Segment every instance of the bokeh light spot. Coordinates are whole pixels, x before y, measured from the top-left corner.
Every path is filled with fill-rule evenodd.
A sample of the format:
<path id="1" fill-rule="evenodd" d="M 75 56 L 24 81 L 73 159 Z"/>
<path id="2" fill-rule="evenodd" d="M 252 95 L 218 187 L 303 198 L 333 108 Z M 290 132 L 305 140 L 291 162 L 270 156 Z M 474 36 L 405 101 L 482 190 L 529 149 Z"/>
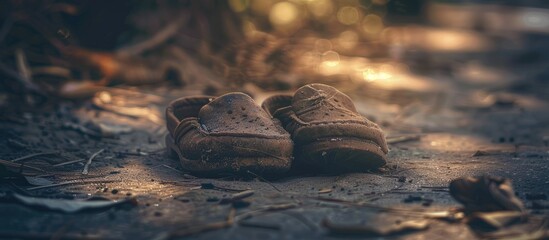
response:
<path id="1" fill-rule="evenodd" d="M 383 29 L 383 23 L 382 19 L 378 16 L 374 14 L 370 14 L 365 17 L 364 18 L 362 22 L 362 27 L 365 32 L 371 34 L 376 34 L 382 31 Z"/>
<path id="2" fill-rule="evenodd" d="M 269 15 L 269 19 L 272 24 L 276 26 L 281 26 L 288 25 L 296 21 L 299 15 L 299 11 L 296 6 L 292 3 L 288 2 L 279 2 L 272 7 Z"/>
<path id="3" fill-rule="evenodd" d="M 334 51 L 328 51 L 323 54 L 322 55 L 322 64 L 329 67 L 333 67 L 338 65 L 340 61 L 340 58 L 338 53 Z"/>
<path id="4" fill-rule="evenodd" d="M 333 10 L 333 5 L 331 0 L 309 0 L 307 5 L 310 11 L 314 17 L 319 18 L 323 18 L 328 16 L 332 14 Z"/>
<path id="5" fill-rule="evenodd" d="M 341 33 L 338 38 L 337 42 L 342 48 L 347 49 L 351 49 L 355 47 L 357 45 L 359 38 L 358 34 L 354 31 L 349 30 Z"/>
<path id="6" fill-rule="evenodd" d="M 346 6 L 347 7 L 343 7 L 338 11 L 337 16 L 338 21 L 343 24 L 347 25 L 351 25 L 357 23 L 359 19 L 359 14 L 358 10 L 354 7 Z"/>

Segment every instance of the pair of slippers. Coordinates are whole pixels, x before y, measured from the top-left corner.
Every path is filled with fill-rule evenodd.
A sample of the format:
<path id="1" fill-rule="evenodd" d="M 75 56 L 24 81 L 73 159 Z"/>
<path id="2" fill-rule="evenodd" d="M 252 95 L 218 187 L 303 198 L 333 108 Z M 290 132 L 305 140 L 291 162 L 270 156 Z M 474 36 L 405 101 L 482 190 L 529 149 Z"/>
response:
<path id="1" fill-rule="evenodd" d="M 184 169 L 199 175 L 214 175 L 226 173 L 245 173 L 250 172 L 264 176 L 273 177 L 280 176 L 292 169 L 299 171 L 331 173 L 352 172 L 360 172 L 378 168 L 385 164 L 388 150 L 383 132 L 377 125 L 359 114 L 350 98 L 345 94 L 330 86 L 322 84 L 309 84 L 300 88 L 292 95 L 276 95 L 265 100 L 260 108 L 251 97 L 243 93 L 230 93 L 217 97 L 200 96 L 196 97 L 185 97 L 172 101 L 166 109 L 167 126 L 169 133 L 166 138 L 166 144 L 170 152 L 178 157 Z"/>

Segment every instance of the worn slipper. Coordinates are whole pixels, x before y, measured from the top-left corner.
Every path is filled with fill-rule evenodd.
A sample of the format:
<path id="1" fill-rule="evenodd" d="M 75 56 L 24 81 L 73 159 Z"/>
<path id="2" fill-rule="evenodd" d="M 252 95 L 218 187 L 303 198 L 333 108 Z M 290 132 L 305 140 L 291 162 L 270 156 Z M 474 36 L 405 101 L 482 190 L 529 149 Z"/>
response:
<path id="1" fill-rule="evenodd" d="M 289 135 L 282 127 L 279 121 L 271 117 L 256 104 L 251 97 L 242 93 L 230 93 L 216 98 L 204 96 L 179 98 L 170 103 L 166 110 L 167 126 L 169 133 L 166 138 L 166 144 L 169 150 L 179 158 L 184 169 L 196 174 L 211 175 L 226 173 L 245 173 L 249 171 L 264 176 L 276 176 L 290 169 L 293 149 L 293 143 Z"/>
<path id="2" fill-rule="evenodd" d="M 291 135 L 295 145 L 294 149 L 295 164 L 298 169 L 315 169 L 322 172 L 334 173 L 345 172 L 360 172 L 378 168 L 386 164 L 386 155 L 388 149 L 383 132 L 377 125 L 359 114 L 356 110 L 352 100 L 346 95 L 331 86 L 320 84 L 310 84 L 302 87 L 296 91 L 294 95 L 276 95 L 267 99 L 263 102 L 262 107 L 270 114 L 281 121 L 283 126 Z"/>

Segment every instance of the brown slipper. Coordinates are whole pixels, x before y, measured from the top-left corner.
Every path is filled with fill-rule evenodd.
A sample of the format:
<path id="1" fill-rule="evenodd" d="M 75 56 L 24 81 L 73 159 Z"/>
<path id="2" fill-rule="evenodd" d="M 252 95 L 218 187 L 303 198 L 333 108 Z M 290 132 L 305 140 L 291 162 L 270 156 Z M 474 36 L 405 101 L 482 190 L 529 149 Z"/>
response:
<path id="1" fill-rule="evenodd" d="M 381 167 L 386 163 L 386 155 L 388 149 L 383 132 L 377 125 L 359 114 L 356 110 L 352 101 L 349 97 L 333 87 L 322 84 L 309 84 L 298 89 L 294 95 L 279 95 L 268 98 L 263 102 L 262 107 L 273 116 L 281 121 L 284 127 L 292 136 L 295 146 L 294 154 L 296 167 L 303 169 L 316 169 L 322 172 L 336 173 L 341 172 L 360 172 Z"/>
<path id="2" fill-rule="evenodd" d="M 248 171 L 265 176 L 274 176 L 287 171 L 291 165 L 293 143 L 289 135 L 281 126 L 279 121 L 271 117 L 257 105 L 249 96 L 242 93 L 230 93 L 216 98 L 204 96 L 198 97 L 185 97 L 172 101 L 166 109 L 167 126 L 169 133 L 166 138 L 166 142 L 168 149 L 178 156 L 182 164 L 183 168 L 196 174 L 209 175 L 224 173 L 244 173 Z"/>

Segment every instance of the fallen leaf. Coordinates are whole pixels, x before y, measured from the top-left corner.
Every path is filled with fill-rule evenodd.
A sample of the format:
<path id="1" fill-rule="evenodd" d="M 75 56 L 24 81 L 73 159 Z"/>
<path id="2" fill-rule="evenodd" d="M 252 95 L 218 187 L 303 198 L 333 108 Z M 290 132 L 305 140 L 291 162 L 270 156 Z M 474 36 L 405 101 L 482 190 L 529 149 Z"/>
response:
<path id="1" fill-rule="evenodd" d="M 53 184 L 53 182 L 47 179 L 38 177 L 24 176 L 24 177 L 29 184 L 32 185 L 37 186 L 41 186 Z"/>
<path id="2" fill-rule="evenodd" d="M 507 210 L 512 211 L 524 211 L 524 206 L 521 200 L 516 197 L 510 179 L 490 176 L 482 176 L 480 177 L 468 177 L 456 179 L 451 182 L 449 187 L 450 193 L 454 198 L 465 206 L 466 210 L 470 212 L 497 211 Z"/>
<path id="3" fill-rule="evenodd" d="M 33 207 L 37 207 L 55 211 L 59 211 L 67 213 L 73 213 L 78 212 L 83 210 L 94 209 L 99 209 L 108 208 L 119 205 L 127 203 L 131 203 L 136 204 L 135 199 L 126 199 L 117 201 L 103 200 L 96 200 L 92 201 L 78 200 L 56 199 L 43 198 L 33 197 L 29 197 L 17 194 L 13 194 L 13 196 L 16 200 L 25 205 Z"/>

